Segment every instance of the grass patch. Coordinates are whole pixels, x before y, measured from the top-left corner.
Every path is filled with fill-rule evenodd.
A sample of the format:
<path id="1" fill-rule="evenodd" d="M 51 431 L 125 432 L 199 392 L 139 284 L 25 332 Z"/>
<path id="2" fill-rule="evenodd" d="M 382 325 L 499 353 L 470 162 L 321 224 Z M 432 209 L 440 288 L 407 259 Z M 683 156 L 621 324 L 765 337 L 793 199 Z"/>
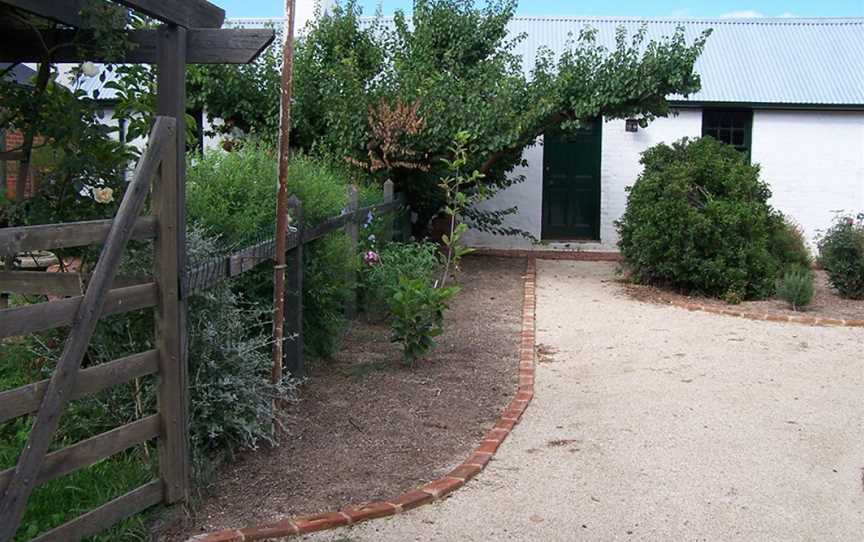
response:
<path id="1" fill-rule="evenodd" d="M 79 516 L 148 482 L 158 476 L 155 447 L 141 445 L 68 475 L 36 487 L 29 500 L 17 534 L 14 540 L 23 542 Z M 105 402 L 98 395 L 87 399 L 70 403 L 62 419 L 51 450 L 64 447 L 116 426 L 116 418 L 109 412 Z M 0 391 L 9 390 L 49 376 L 51 367 L 44 367 L 41 358 L 34 353 L 30 343 L 26 341 L 7 341 L 0 344 Z M 0 470 L 15 466 L 28 437 L 33 417 L 20 417 L 0 425 Z M 119 541 L 132 542 L 150 540 L 145 515 L 137 515 L 90 539 L 99 542 Z"/>

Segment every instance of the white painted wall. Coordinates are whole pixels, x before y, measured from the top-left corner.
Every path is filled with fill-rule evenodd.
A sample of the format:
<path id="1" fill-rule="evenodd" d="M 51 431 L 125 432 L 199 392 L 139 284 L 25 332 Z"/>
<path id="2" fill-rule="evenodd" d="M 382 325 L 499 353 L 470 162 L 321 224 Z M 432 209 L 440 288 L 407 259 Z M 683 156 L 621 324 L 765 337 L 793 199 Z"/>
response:
<path id="1" fill-rule="evenodd" d="M 752 161 L 761 165 L 763 179 L 769 183 L 773 193 L 772 204 L 802 225 L 809 242 L 815 246 L 815 240 L 831 223 L 836 213 L 864 213 L 864 112 L 774 111 L 754 111 L 752 138 Z"/>
<path id="2" fill-rule="evenodd" d="M 603 127 L 601 171 L 601 223 L 600 234 L 602 247 L 607 250 L 617 250 L 618 237 L 614 224 L 622 215 L 626 209 L 627 195 L 626 188 L 633 185 L 643 168 L 639 162 L 642 152 L 659 143 L 670 143 L 685 137 L 697 138 L 701 136 L 702 116 L 701 110 L 691 109 L 674 110 L 670 117 L 657 119 L 646 128 L 641 128 L 636 132 L 626 132 L 624 120 L 605 121 Z"/>
<path id="3" fill-rule="evenodd" d="M 656 120 L 644 129 L 640 128 L 636 133 L 625 132 L 625 120 L 608 120 L 603 123 L 601 169 L 601 222 L 599 243 L 567 243 L 535 244 L 520 237 L 498 236 L 475 231 L 468 231 L 463 239 L 472 246 L 486 248 L 505 249 L 616 250 L 617 238 L 614 223 L 624 212 L 626 205 L 626 188 L 634 183 L 641 170 L 639 162 L 640 154 L 649 147 L 661 142 L 670 142 L 686 136 L 699 137 L 701 130 L 701 111 L 690 109 L 675 110 L 672 116 Z M 513 175 L 524 175 L 527 180 L 503 191 L 480 207 L 488 209 L 505 209 L 517 205 L 519 213 L 508 218 L 508 224 L 528 232 L 539 240 L 541 236 L 543 150 L 541 137 L 536 145 L 526 150 L 523 157 L 529 162 L 526 168 L 517 168 Z"/>
<path id="4" fill-rule="evenodd" d="M 864 112 L 782 111 L 759 110 L 754 112 L 752 135 L 752 162 L 762 167 L 762 177 L 773 190 L 772 204 L 802 225 L 808 240 L 814 247 L 817 236 L 828 227 L 838 212 L 857 214 L 864 211 Z M 521 238 L 497 236 L 471 230 L 465 235 L 466 242 L 476 247 L 504 249 L 616 250 L 617 238 L 614 223 L 626 211 L 627 187 L 633 184 L 641 171 L 640 154 L 648 148 L 662 142 L 670 143 L 683 137 L 700 137 L 703 114 L 698 109 L 679 109 L 677 116 L 660 119 L 635 133 L 626 132 L 623 120 L 605 121 L 603 127 L 601 174 L 601 243 L 583 243 L 538 245 Z M 508 224 L 528 232 L 539 239 L 541 234 L 543 139 L 523 153 L 529 167 L 517 169 L 513 174 L 526 176 L 526 181 L 501 192 L 480 208 L 502 209 L 517 206 L 520 212 L 508 219 Z"/>

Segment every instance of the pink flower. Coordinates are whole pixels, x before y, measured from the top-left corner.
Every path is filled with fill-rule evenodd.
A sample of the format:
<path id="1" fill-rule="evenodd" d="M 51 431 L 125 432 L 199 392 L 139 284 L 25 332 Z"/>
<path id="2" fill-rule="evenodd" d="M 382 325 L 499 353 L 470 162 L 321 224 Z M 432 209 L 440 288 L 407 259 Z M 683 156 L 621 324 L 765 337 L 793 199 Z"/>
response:
<path id="1" fill-rule="evenodd" d="M 380 261 L 379 255 L 374 251 L 370 250 L 365 253 L 363 257 L 364 261 L 367 265 L 374 265 Z"/>

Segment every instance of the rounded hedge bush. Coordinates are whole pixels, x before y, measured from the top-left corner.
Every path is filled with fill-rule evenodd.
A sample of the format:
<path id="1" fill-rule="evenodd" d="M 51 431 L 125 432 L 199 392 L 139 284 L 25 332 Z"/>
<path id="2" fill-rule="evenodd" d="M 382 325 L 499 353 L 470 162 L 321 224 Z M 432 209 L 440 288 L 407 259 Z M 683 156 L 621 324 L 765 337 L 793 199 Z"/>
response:
<path id="1" fill-rule="evenodd" d="M 832 286 L 837 289 L 841 296 L 853 299 L 864 299 L 864 222 L 860 217 L 857 221 L 851 217 L 842 217 L 829 229 L 819 243 L 820 264 L 826 272 Z"/>
<path id="2" fill-rule="evenodd" d="M 663 285 L 690 292 L 723 298 L 730 302 L 770 296 L 774 293 L 778 277 L 792 263 L 809 264 L 809 255 L 794 237 L 784 218 L 767 203 L 771 194 L 767 184 L 761 181 L 759 167 L 748 163 L 746 156 L 730 146 L 709 138 L 690 140 L 686 138 L 671 145 L 661 144 L 644 151 L 641 161 L 645 170 L 630 189 L 626 211 L 617 225 L 620 237 L 619 246 L 624 260 L 636 281 Z"/>

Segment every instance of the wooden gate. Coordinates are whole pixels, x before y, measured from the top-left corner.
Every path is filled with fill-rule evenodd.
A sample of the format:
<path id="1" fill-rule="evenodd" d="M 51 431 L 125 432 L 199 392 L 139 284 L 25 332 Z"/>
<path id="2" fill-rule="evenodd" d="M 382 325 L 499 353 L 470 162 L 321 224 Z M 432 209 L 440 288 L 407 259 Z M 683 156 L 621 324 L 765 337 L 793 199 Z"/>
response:
<path id="1" fill-rule="evenodd" d="M 151 439 L 158 439 L 160 477 L 35 539 L 40 540 L 69 540 L 84 537 L 163 500 L 173 502 L 183 498 L 187 489 L 186 382 L 179 322 L 182 318 L 178 288 L 178 214 L 175 210 L 177 149 L 175 118 L 157 117 L 148 142 L 114 220 L 0 229 L 0 242 L 5 256 L 25 250 L 44 250 L 103 243 L 101 254 L 84 295 L 6 310 L 0 320 L 0 339 L 63 326 L 71 326 L 61 357 L 50 379 L 0 393 L 0 422 L 36 412 L 35 421 L 16 467 L 0 472 L 3 500 L 0 506 L 0 540 L 11 540 L 15 535 L 28 498 L 35 486 L 72 472 Z M 47 452 L 68 401 L 151 374 L 159 374 L 159 412 L 52 453 Z M 156 348 L 83 370 L 80 365 L 99 318 L 150 307 L 156 307 Z M 152 282 L 123 288 L 112 288 L 123 251 L 131 238 L 141 239 L 154 238 L 157 256 Z M 152 217 L 138 217 L 148 195 L 152 193 Z"/>
<path id="2" fill-rule="evenodd" d="M 99 33 L 91 31 L 82 15 L 83 0 L 0 0 L 0 8 L 25 12 L 42 20 L 50 32 L 41 33 L 19 27 L 0 16 L 0 62 L 35 63 L 101 61 L 154 64 L 157 68 L 157 115 L 147 147 L 139 162 L 115 219 L 0 229 L 0 259 L 27 251 L 98 245 L 104 246 L 84 295 L 0 311 L 0 339 L 67 326 L 71 327 L 61 358 L 50 379 L 0 393 L 0 423 L 36 412 L 35 421 L 16 467 L 0 472 L 0 542 L 9 542 L 15 535 L 28 499 L 35 486 L 74 472 L 136 445 L 156 438 L 159 452 L 159 478 L 40 536 L 36 540 L 74 541 L 97 532 L 156 503 L 182 501 L 188 493 L 189 459 L 187 438 L 186 301 L 180 290 L 185 262 L 185 233 L 186 64 L 241 64 L 253 61 L 275 38 L 273 29 L 221 29 L 226 13 L 206 0 L 110 0 L 162 23 L 157 29 L 117 28 L 132 46 L 121 57 L 99 58 Z M 67 402 L 148 375 L 158 375 L 157 413 L 49 454 L 49 447 Z M 155 307 L 155 348 L 83 370 L 80 363 L 100 317 Z M 154 239 L 154 268 L 151 282 L 127 285 L 115 276 L 120 257 L 129 239 Z M 5 285 L 48 278 L 50 291 L 63 293 L 63 279 L 7 270 L 1 275 Z M 149 193 L 151 216 L 139 216 Z M 7 160 L 15 153 L 3 152 L 0 159 Z"/>

